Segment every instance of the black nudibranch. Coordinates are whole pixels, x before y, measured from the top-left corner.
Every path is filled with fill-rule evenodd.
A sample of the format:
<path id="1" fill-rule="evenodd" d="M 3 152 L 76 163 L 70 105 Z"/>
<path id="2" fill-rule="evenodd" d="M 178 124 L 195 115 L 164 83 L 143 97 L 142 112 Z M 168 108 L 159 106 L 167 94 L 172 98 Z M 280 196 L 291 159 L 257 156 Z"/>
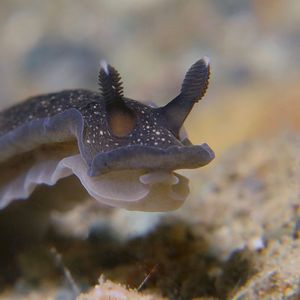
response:
<path id="1" fill-rule="evenodd" d="M 187 179 L 173 170 L 203 167 L 214 158 L 214 153 L 207 144 L 193 145 L 187 138 L 182 136 L 181 131 L 184 122 L 193 107 L 205 94 L 208 84 L 210 69 L 208 58 L 203 58 L 193 64 L 186 74 L 179 95 L 163 107 L 153 107 L 125 97 L 119 73 L 110 65 L 102 62 L 99 74 L 100 93 L 86 90 L 70 90 L 33 97 L 24 102 L 0 112 L 0 210 L 15 200 L 27 199 L 38 185 L 55 185 L 60 179 L 73 175 L 77 177 L 90 195 L 100 202 L 108 205 L 132 210 L 161 211 L 176 209 L 183 203 L 189 192 Z"/>

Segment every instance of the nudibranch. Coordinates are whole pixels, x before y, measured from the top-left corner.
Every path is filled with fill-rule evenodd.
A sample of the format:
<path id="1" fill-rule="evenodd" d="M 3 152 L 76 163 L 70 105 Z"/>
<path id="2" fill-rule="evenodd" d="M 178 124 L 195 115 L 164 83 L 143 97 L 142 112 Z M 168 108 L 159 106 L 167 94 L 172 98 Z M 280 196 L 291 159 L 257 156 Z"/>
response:
<path id="1" fill-rule="evenodd" d="M 210 162 L 215 156 L 208 144 L 194 145 L 182 133 L 183 123 L 193 107 L 205 94 L 208 84 L 210 72 L 209 58 L 204 57 L 192 65 L 185 75 L 179 95 L 163 107 L 155 107 L 124 97 L 122 84 L 120 75 L 113 67 L 104 62 L 101 63 L 99 78 L 100 92 L 95 92 L 81 89 L 69 90 L 33 97 L 0 113 L 0 208 L 2 209 L 14 201 L 28 198 L 38 185 L 55 185 L 58 180 L 73 175 L 77 176 L 81 183 L 92 197 L 104 204 L 115 207 L 120 207 L 130 210 L 163 211 L 176 209 L 183 203 L 189 193 L 188 179 L 174 172 L 176 170 L 202 167 Z"/>

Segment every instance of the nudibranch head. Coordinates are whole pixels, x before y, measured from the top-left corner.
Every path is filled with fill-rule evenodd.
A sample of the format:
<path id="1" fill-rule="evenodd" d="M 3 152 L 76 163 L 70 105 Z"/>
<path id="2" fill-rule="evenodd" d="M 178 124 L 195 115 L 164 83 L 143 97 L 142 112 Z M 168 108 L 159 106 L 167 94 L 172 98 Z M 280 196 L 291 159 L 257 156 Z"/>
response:
<path id="1" fill-rule="evenodd" d="M 181 137 L 180 131 L 186 118 L 190 112 L 194 104 L 202 98 L 207 89 L 210 72 L 209 60 L 205 57 L 193 64 L 186 74 L 179 95 L 163 107 L 155 107 L 149 106 L 123 96 L 123 89 L 120 75 L 112 66 L 102 63 L 99 75 L 99 83 L 105 112 L 104 116 L 106 121 L 99 134 L 109 137 L 105 141 L 105 145 L 93 144 L 93 138 L 86 138 L 89 142 L 85 147 L 94 149 L 87 151 L 96 153 L 89 162 L 89 176 L 95 176 L 117 170 L 135 169 L 169 171 L 202 167 L 210 162 L 214 157 L 214 153 L 207 144 L 193 146 L 186 137 Z"/>
<path id="2" fill-rule="evenodd" d="M 99 82 L 101 94 L 100 104 L 102 113 L 101 130 L 94 124 L 89 123 L 83 135 L 83 144 L 81 148 L 88 165 L 88 174 L 91 178 L 98 177 L 106 178 L 115 174 L 117 178 L 134 176 L 138 185 L 142 185 L 141 189 L 133 189 L 136 194 L 121 200 L 122 206 L 128 209 L 148 210 L 170 210 L 178 208 L 185 200 L 189 192 L 188 181 L 185 177 L 173 172 L 174 170 L 196 168 L 204 166 L 214 158 L 214 153 L 207 144 L 193 145 L 187 138 L 181 134 L 183 123 L 195 104 L 204 96 L 208 85 L 210 70 L 209 59 L 205 57 L 192 65 L 185 75 L 179 95 L 163 107 L 153 107 L 128 98 L 124 97 L 123 89 L 120 75 L 113 67 L 105 63 L 100 64 Z M 138 195 L 137 190 L 147 192 L 147 196 L 137 201 L 127 201 Z M 131 190 L 129 184 L 124 190 Z M 118 199 L 123 197 L 118 194 Z M 117 202 L 113 205 L 120 206 Z M 117 186 L 111 189 L 116 190 Z"/>
<path id="3" fill-rule="evenodd" d="M 112 206 L 133 210 L 160 211 L 176 209 L 183 203 L 189 193 L 188 180 L 174 171 L 180 169 L 198 168 L 208 164 L 214 157 L 214 153 L 207 144 L 193 145 L 182 133 L 182 125 L 195 104 L 203 97 L 207 89 L 210 72 L 209 60 L 205 57 L 194 63 L 185 75 L 179 95 L 163 107 L 153 107 L 125 97 L 120 74 L 111 66 L 102 61 L 99 76 L 100 93 L 83 90 L 70 90 L 34 97 L 0 113 L 0 165 L 8 171 L 0 173 L 0 209 L 6 206 L 12 201 L 29 197 L 36 186 L 42 184 L 55 185 L 58 180 L 73 174 L 77 176 L 90 195 L 102 203 Z M 22 155 L 27 158 L 22 160 Z"/>

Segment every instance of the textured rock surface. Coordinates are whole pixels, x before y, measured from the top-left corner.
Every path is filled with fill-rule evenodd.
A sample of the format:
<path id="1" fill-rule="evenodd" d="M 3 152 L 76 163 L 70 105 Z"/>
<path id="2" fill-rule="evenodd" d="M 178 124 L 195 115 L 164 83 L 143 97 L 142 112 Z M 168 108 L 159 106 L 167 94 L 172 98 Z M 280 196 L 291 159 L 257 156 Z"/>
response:
<path id="1" fill-rule="evenodd" d="M 101 300 L 118 299 L 147 300 L 162 300 L 162 298 L 157 296 L 145 295 L 141 294 L 136 291 L 127 289 L 127 288 L 122 286 L 119 284 L 114 283 L 110 281 L 102 281 L 100 280 L 99 284 L 92 289 L 89 293 L 83 294 L 78 297 L 77 300 Z"/>
<path id="2" fill-rule="evenodd" d="M 230 149 L 210 170 L 199 173 L 193 177 L 194 183 L 198 182 L 198 187 L 193 192 L 193 199 L 172 217 L 162 218 L 161 223 L 169 222 L 169 228 L 157 232 L 161 235 L 167 234 L 169 241 L 177 245 L 177 260 L 165 252 L 169 245 L 153 244 L 161 252 L 156 257 L 157 261 L 169 268 L 168 276 L 158 274 L 161 291 L 172 299 L 189 299 L 193 297 L 208 296 L 224 299 L 295 299 L 300 296 L 299 286 L 300 282 L 299 232 L 300 206 L 300 138 L 295 134 L 282 134 L 274 138 L 252 141 Z M 184 248 L 183 253 L 178 254 L 179 244 Z M 176 287 L 180 290 L 177 295 L 172 294 Z M 170 290 L 165 289 L 168 281 Z"/>
<path id="3" fill-rule="evenodd" d="M 298 299 L 300 278 L 299 238 L 300 200 L 300 137 L 296 134 L 286 133 L 272 138 L 250 141 L 232 148 L 223 155 L 213 167 L 201 172 L 194 172 L 192 179 L 195 188 L 190 199 L 185 206 L 176 212 L 163 214 L 140 214 L 115 210 L 102 212 L 94 207 L 93 201 L 64 214 L 53 217 L 55 227 L 60 226 L 60 234 L 49 235 L 44 246 L 35 247 L 32 245 L 19 253 L 17 261 L 23 278 L 17 281 L 14 290 L 15 299 L 37 299 L 42 294 L 49 294 L 49 299 L 68 299 L 72 291 L 63 273 L 54 266 L 53 260 L 46 255 L 49 244 L 55 245 L 81 290 L 96 282 L 101 273 L 114 282 L 98 286 L 81 295 L 78 299 L 103 299 L 99 296 L 99 290 L 114 289 L 121 290 L 123 294 L 132 293 L 133 300 L 137 296 L 136 291 L 119 286 L 119 282 L 128 287 L 137 289 L 145 279 L 141 289 L 145 299 L 160 299 L 157 294 L 169 299 Z M 10 288 L 1 299 L 5 299 L 13 292 Z"/>

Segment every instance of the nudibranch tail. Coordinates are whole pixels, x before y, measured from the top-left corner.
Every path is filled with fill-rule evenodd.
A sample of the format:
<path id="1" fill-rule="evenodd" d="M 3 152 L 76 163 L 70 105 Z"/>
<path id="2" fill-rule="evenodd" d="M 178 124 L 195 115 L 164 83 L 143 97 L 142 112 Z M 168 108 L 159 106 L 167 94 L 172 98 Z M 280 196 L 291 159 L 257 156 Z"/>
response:
<path id="1" fill-rule="evenodd" d="M 180 94 L 170 102 L 166 105 L 160 109 L 160 113 L 163 120 L 164 118 L 166 123 L 175 135 L 179 136 L 179 131 L 188 115 L 192 109 L 195 103 L 199 101 L 205 94 L 208 87 L 209 80 L 210 74 L 210 62 L 208 57 L 204 57 L 193 64 L 187 72 L 183 81 L 181 88 Z"/>

